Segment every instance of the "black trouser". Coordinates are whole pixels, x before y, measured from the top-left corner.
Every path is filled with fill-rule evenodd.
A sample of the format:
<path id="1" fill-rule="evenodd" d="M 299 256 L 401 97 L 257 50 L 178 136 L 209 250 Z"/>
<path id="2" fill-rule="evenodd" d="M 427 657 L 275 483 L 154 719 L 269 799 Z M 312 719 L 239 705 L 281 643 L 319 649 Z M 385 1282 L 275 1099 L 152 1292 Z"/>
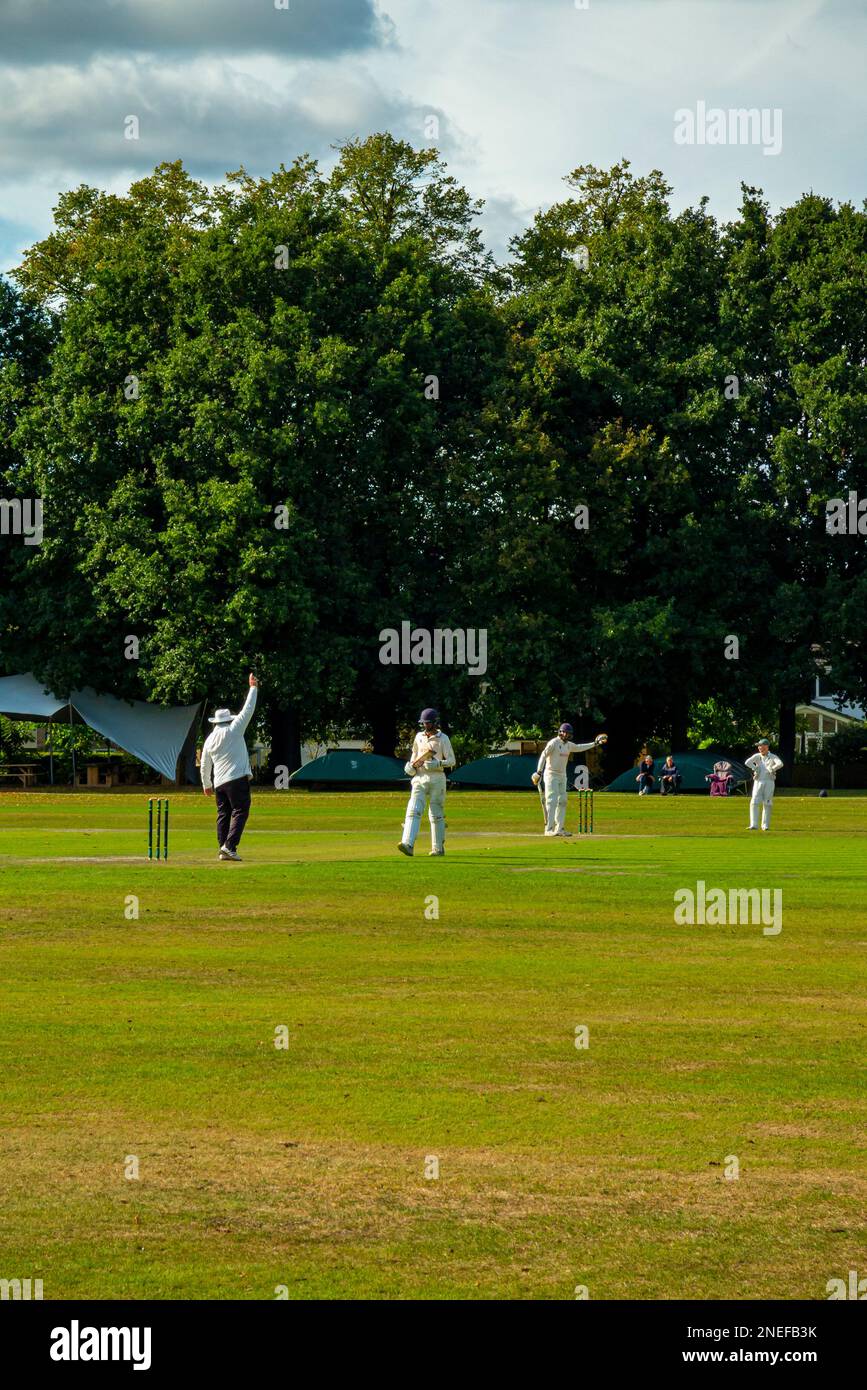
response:
<path id="1" fill-rule="evenodd" d="M 679 775 L 668 776 L 663 773 L 661 777 L 661 782 L 660 789 L 662 796 L 669 793 L 677 795 L 678 786 L 680 779 Z"/>
<path id="2" fill-rule="evenodd" d="M 251 808 L 250 778 L 244 776 L 219 786 L 216 790 L 217 816 L 217 838 L 219 848 L 225 846 L 236 851 Z"/>

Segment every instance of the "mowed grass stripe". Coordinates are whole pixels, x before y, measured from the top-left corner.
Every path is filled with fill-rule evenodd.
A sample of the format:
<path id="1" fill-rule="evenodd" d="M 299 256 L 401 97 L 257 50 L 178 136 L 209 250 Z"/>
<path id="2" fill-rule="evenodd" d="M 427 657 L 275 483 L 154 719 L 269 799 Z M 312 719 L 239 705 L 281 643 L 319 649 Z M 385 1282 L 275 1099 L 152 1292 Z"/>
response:
<path id="1" fill-rule="evenodd" d="M 170 863 L 19 863 L 29 856 L 141 854 L 146 797 L 25 794 L 0 797 L 3 1124 L 0 1142 L 7 1200 L 1 1262 L 46 1278 L 46 1297 L 270 1297 L 279 1282 L 295 1297 L 571 1298 L 574 1283 L 590 1283 L 592 1297 L 825 1297 L 824 1281 L 854 1266 L 864 1194 L 865 869 L 863 801 L 779 798 L 771 836 L 745 835 L 746 803 L 597 797 L 597 825 L 620 839 L 530 840 L 539 809 L 520 795 L 461 793 L 450 798 L 447 858 L 411 860 L 395 855 L 403 802 L 397 795 L 256 796 L 244 866 L 214 864 L 213 805 L 191 794 L 173 794 Z M 770 940 L 755 926 L 674 926 L 673 892 L 702 878 L 711 887 L 783 887 L 783 933 Z M 740 1156 L 741 1180 L 727 1183 L 721 1168 L 727 1154 Z M 125 1155 L 139 1155 L 141 1180 L 123 1179 Z M 424 1157 L 439 1155 L 440 1179 L 424 1180 Z M 590 1049 L 575 1050 L 574 1028 L 589 1027 Z M 139 920 L 123 917 L 128 895 L 139 896 Z M 423 916 L 430 894 L 439 896 L 439 919 Z M 287 1049 L 273 1048 L 276 1026 L 287 1027 Z"/>

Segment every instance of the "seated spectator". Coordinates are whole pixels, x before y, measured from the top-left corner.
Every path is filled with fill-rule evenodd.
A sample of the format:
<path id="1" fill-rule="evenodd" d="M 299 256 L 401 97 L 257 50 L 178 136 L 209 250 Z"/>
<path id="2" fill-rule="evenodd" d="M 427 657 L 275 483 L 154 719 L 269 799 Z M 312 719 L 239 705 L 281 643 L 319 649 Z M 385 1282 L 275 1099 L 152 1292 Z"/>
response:
<path id="1" fill-rule="evenodd" d="M 704 775 L 709 784 L 709 791 L 711 796 L 728 796 L 734 780 L 730 763 L 723 759 L 714 764 L 713 773 Z"/>
<path id="2" fill-rule="evenodd" d="M 654 785 L 654 778 L 653 774 L 654 764 L 654 760 L 650 755 L 646 755 L 641 761 L 636 779 L 638 785 L 639 795 L 643 795 L 652 790 Z"/>
<path id="3" fill-rule="evenodd" d="M 676 795 L 682 779 L 672 755 L 668 755 L 660 774 L 660 795 L 672 794 Z"/>

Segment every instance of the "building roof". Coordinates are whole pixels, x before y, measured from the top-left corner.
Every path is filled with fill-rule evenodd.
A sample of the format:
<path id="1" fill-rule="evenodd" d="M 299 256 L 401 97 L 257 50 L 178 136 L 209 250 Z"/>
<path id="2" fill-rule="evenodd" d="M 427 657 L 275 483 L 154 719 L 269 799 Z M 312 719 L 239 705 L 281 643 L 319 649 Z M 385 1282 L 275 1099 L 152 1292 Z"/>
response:
<path id="1" fill-rule="evenodd" d="M 814 711 L 855 723 L 864 723 L 867 716 L 863 707 L 836 700 L 832 697 L 816 697 L 809 701 L 800 703 L 797 707 L 798 712 L 809 711 Z"/>

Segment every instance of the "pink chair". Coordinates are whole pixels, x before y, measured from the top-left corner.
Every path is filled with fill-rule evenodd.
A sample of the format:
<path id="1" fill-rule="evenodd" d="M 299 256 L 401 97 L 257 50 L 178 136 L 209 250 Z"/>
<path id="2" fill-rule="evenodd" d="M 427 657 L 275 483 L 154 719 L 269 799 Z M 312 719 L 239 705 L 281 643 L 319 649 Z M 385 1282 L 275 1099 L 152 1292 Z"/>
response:
<path id="1" fill-rule="evenodd" d="M 709 791 L 711 796 L 728 796 L 734 781 L 730 763 L 722 760 L 714 764 L 713 772 L 704 778 L 710 783 Z"/>

